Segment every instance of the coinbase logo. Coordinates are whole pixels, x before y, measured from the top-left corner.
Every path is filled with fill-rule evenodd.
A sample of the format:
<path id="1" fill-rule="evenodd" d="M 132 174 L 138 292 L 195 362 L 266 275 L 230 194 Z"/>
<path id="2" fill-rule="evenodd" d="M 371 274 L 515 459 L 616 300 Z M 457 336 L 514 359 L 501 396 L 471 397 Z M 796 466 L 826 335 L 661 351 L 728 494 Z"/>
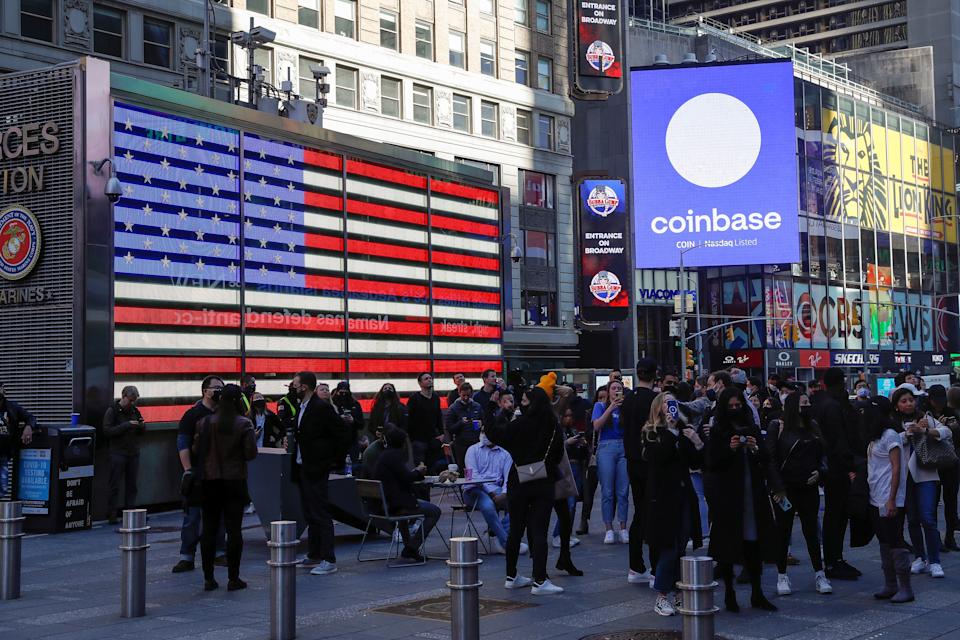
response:
<path id="1" fill-rule="evenodd" d="M 667 154 L 670 162 L 679 175 L 692 184 L 707 188 L 719 188 L 728 186 L 738 181 L 749 173 L 758 159 L 762 142 L 759 122 L 749 107 L 739 99 L 724 93 L 704 93 L 691 98 L 679 107 L 673 115 L 666 130 L 665 143 Z"/>

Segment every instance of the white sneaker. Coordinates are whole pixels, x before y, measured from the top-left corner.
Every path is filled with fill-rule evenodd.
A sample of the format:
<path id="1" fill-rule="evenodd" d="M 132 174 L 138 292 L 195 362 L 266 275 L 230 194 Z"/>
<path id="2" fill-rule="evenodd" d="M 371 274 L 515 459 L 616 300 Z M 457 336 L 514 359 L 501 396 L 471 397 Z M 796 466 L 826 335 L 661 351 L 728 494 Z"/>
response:
<path id="1" fill-rule="evenodd" d="M 580 544 L 580 539 L 576 537 L 572 536 L 571 535 L 570 542 L 570 547 L 571 549 L 576 546 Z"/>
<path id="2" fill-rule="evenodd" d="M 251 503 L 245 508 L 244 513 L 248 515 L 250 514 L 254 514 L 255 512 L 255 508 L 253 504 Z"/>
<path id="3" fill-rule="evenodd" d="M 942 566 L 938 563 L 930 563 L 929 568 L 930 574 L 932 578 L 944 578 L 945 576 Z"/>
<path id="4" fill-rule="evenodd" d="M 910 569 L 912 574 L 918 574 L 925 573 L 928 569 L 928 564 L 924 559 L 920 558 L 916 558 L 912 563 Z"/>
<path id="5" fill-rule="evenodd" d="M 489 539 L 489 543 L 490 553 L 496 555 L 505 555 L 505 549 L 497 537 L 491 536 Z"/>
<path id="6" fill-rule="evenodd" d="M 817 593 L 824 594 L 833 594 L 833 589 L 831 583 L 826 577 L 823 571 L 821 571 L 816 573 L 815 580 L 815 589 Z"/>
<path id="7" fill-rule="evenodd" d="M 615 544 L 616 540 L 615 538 L 615 534 L 613 530 L 607 530 L 604 536 L 603 544 Z"/>
<path id="8" fill-rule="evenodd" d="M 560 548 L 561 546 L 561 540 L 560 536 L 555 536 L 554 538 L 553 536 L 552 544 L 553 548 Z"/>
<path id="9" fill-rule="evenodd" d="M 780 596 L 784 596 L 792 594 L 792 590 L 791 585 L 788 574 L 778 574 L 777 585 L 777 594 Z"/>
<path id="10" fill-rule="evenodd" d="M 622 544 L 629 544 L 629 534 L 627 529 L 621 529 L 619 532 L 619 539 Z"/>
<path id="11" fill-rule="evenodd" d="M 534 583 L 530 593 L 533 595 L 550 595 L 563 593 L 564 590 L 561 586 L 554 585 L 548 578 L 541 583 Z"/>
<path id="12" fill-rule="evenodd" d="M 325 560 L 324 560 L 310 571 L 310 575 L 329 575 L 337 572 L 338 569 L 335 563 L 331 563 Z"/>
<path id="13" fill-rule="evenodd" d="M 633 570 L 628 570 L 628 583 L 633 584 L 642 584 L 647 583 L 651 579 L 651 575 L 649 570 L 645 571 L 644 573 L 640 573 Z"/>
<path id="14" fill-rule="evenodd" d="M 509 589 L 519 589 L 529 586 L 534 583 L 531 579 L 522 576 L 518 575 L 515 578 L 507 577 L 504 584 L 504 588 Z"/>
<path id="15" fill-rule="evenodd" d="M 521 542 L 519 548 L 519 555 L 522 556 L 527 555 L 529 551 L 529 547 L 527 543 Z"/>
<path id="16" fill-rule="evenodd" d="M 649 582 L 648 586 L 652 591 L 655 587 L 655 580 L 656 580 L 655 576 L 651 573 L 649 578 Z"/>
<path id="17" fill-rule="evenodd" d="M 667 597 L 662 595 L 657 595 L 654 612 L 661 616 L 669 617 L 676 614 L 676 610 Z"/>

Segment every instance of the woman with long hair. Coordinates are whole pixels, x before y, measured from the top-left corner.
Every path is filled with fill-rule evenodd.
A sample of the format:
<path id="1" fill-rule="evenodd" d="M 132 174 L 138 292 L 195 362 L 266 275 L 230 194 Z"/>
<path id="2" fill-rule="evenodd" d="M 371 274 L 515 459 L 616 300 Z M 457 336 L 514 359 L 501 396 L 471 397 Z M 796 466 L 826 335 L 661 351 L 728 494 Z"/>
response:
<path id="1" fill-rule="evenodd" d="M 376 432 L 377 428 L 386 428 L 391 425 L 405 431 L 407 426 L 407 412 L 396 391 L 395 386 L 391 383 L 385 383 L 374 397 L 367 428 L 371 435 Z M 371 443 L 374 438 L 370 438 Z"/>
<path id="2" fill-rule="evenodd" d="M 870 516 L 879 544 L 882 571 L 884 576 L 884 587 L 874 594 L 874 598 L 899 603 L 910 602 L 914 600 L 911 584 L 910 552 L 903 535 L 906 496 L 907 472 L 899 423 L 891 419 L 891 408 L 885 398 L 881 396 L 861 408 L 861 427 L 863 438 L 867 443 L 867 476 L 870 498 Z"/>
<path id="3" fill-rule="evenodd" d="M 558 465 L 562 457 L 564 438 L 546 393 L 543 389 L 535 387 L 524 392 L 521 401 L 521 416 L 510 422 L 499 421 L 484 428 L 489 441 L 506 449 L 512 456 L 514 463 L 508 478 L 508 508 L 510 523 L 506 551 L 506 575 L 505 588 L 516 589 L 532 585 L 532 595 L 545 595 L 560 593 L 564 590 L 550 581 L 546 572 L 548 527 L 554 502 L 555 481 L 559 478 Z M 517 569 L 520 544 L 525 529 L 533 561 L 533 579 L 519 575 Z M 527 472 L 521 480 L 517 467 L 538 467 L 541 462 L 544 468 L 543 477 L 531 478 Z"/>
<path id="4" fill-rule="evenodd" d="M 940 481 L 938 471 L 921 467 L 918 463 L 915 447 L 920 438 L 951 439 L 951 431 L 930 415 L 921 411 L 913 386 L 906 384 L 897 388 L 891 396 L 892 418 L 901 435 L 908 472 L 906 494 L 906 510 L 909 535 L 915 556 L 910 572 L 917 574 L 929 572 L 932 578 L 943 578 L 944 574 L 940 561 L 941 540 L 937 520 L 938 493 Z"/>
<path id="5" fill-rule="evenodd" d="M 734 586 L 733 565 L 743 563 L 752 588 L 751 606 L 769 611 L 778 610 L 764 595 L 761 588 L 761 569 L 763 561 L 777 561 L 778 538 L 764 476 L 767 453 L 761 446 L 762 437 L 738 388 L 725 388 L 718 397 L 715 419 L 705 451 L 705 463 L 712 473 L 717 486 L 711 507 L 712 524 L 708 554 L 718 562 L 718 570 L 725 583 L 725 606 L 729 612 L 739 612 Z"/>
<path id="6" fill-rule="evenodd" d="M 243 589 L 248 585 L 238 577 L 243 544 L 241 529 L 244 507 L 249 501 L 246 484 L 247 462 L 257 456 L 257 445 L 254 427 L 251 421 L 242 415 L 244 409 L 242 392 L 239 386 L 230 383 L 221 390 L 216 412 L 198 423 L 192 450 L 203 467 L 202 485 L 202 517 L 201 552 L 205 591 L 215 590 L 219 586 L 214 577 L 216 537 L 222 519 L 225 529 L 227 545 L 228 591 Z"/>
<path id="7" fill-rule="evenodd" d="M 826 473 L 826 460 L 822 436 L 816 422 L 812 417 L 810 399 L 806 394 L 796 391 L 787 396 L 781 420 L 775 420 L 768 425 L 765 443 L 768 457 L 767 476 L 775 507 L 774 512 L 780 536 L 777 562 L 778 574 L 777 595 L 790 595 L 792 589 L 787 572 L 787 559 L 795 514 L 799 517 L 807 548 L 815 574 L 814 583 L 817 593 L 832 594 L 832 587 L 823 570 L 818 523 L 820 504 L 819 487 Z"/>
<path id="8" fill-rule="evenodd" d="M 643 429 L 643 458 L 648 467 L 647 490 L 647 528 L 645 535 L 648 542 L 655 576 L 653 587 L 657 594 L 654 611 L 661 616 L 675 615 L 679 600 L 676 592 L 672 601 L 669 597 L 680 574 L 680 559 L 689 541 L 693 539 L 694 549 L 702 544 L 698 500 L 690 476 L 690 470 L 701 467 L 704 444 L 694 429 L 673 418 L 668 407 L 676 401 L 670 393 L 664 392 L 656 396 L 652 402 L 649 417 Z"/>
<path id="9" fill-rule="evenodd" d="M 624 444 L 624 431 L 621 422 L 621 409 L 624 399 L 624 386 L 619 380 L 613 380 L 607 385 L 608 399 L 606 403 L 595 404 L 592 416 L 592 423 L 598 439 L 596 452 L 597 460 L 597 471 L 602 493 L 602 516 L 605 528 L 604 544 L 613 544 L 617 541 L 613 526 L 615 514 L 619 522 L 619 541 L 625 544 L 629 543 L 629 535 L 627 527 L 628 501 L 630 488 Z"/>
<path id="10" fill-rule="evenodd" d="M 589 441 L 588 445 L 589 449 L 582 497 L 581 518 L 580 526 L 576 533 L 578 535 L 587 535 L 589 531 L 589 522 L 599 481 L 596 456 L 597 442 L 597 432 L 589 426 L 584 435 Z M 596 390 L 593 402 L 586 416 L 588 423 L 592 423 L 592 409 L 598 403 L 607 403 L 607 388 L 604 384 Z"/>
<path id="11" fill-rule="evenodd" d="M 760 426 L 762 430 L 768 430 L 771 422 L 782 419 L 783 409 L 783 405 L 778 395 L 769 395 L 763 399 L 762 403 L 759 409 L 759 414 L 761 422 Z"/>

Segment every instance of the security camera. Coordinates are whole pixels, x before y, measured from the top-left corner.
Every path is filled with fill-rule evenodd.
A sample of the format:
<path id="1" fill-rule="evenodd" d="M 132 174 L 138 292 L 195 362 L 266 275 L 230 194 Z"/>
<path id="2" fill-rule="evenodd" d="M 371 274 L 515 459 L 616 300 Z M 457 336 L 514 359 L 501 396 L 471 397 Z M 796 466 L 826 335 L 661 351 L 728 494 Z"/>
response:
<path id="1" fill-rule="evenodd" d="M 320 80 L 330 74 L 331 72 L 330 68 L 324 65 L 310 65 L 310 69 L 313 76 L 315 80 Z"/>
<path id="2" fill-rule="evenodd" d="M 118 178 L 113 174 L 108 180 L 104 188 L 104 193 L 110 202 L 114 203 L 118 202 L 122 194 L 122 185 Z"/>
<path id="3" fill-rule="evenodd" d="M 511 260 L 515 263 L 519 263 L 523 256 L 519 246 L 515 245 L 511 248 L 510 255 Z"/>
<path id="4" fill-rule="evenodd" d="M 250 39 L 255 46 L 260 46 L 274 42 L 276 38 L 276 33 L 262 26 L 258 26 L 251 29 L 249 33 Z"/>

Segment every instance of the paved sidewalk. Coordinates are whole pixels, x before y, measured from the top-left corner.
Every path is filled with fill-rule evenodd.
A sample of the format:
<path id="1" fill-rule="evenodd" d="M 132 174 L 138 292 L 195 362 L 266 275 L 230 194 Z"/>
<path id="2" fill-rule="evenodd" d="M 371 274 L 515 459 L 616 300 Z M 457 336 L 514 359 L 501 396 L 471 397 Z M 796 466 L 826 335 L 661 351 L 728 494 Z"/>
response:
<path id="1" fill-rule="evenodd" d="M 119 618 L 120 536 L 102 522 L 91 531 L 27 538 L 24 543 L 22 599 L 0 603 L 0 639 L 9 640 L 44 638 L 69 640 L 194 638 L 205 640 L 268 638 L 269 605 L 268 549 L 255 516 L 246 516 L 242 575 L 250 585 L 246 591 L 226 593 L 225 569 L 217 568 L 221 589 L 208 593 L 202 592 L 200 571 L 175 575 L 169 571 L 177 559 L 179 540 L 179 513 L 151 515 L 146 618 L 127 620 Z M 960 637 L 960 553 L 943 556 L 947 579 L 937 581 L 923 575 L 916 578 L 917 603 L 897 606 L 874 601 L 870 595 L 880 582 L 876 546 L 848 553 L 848 559 L 867 574 L 858 582 L 834 582 L 835 594 L 821 597 L 814 592 L 810 565 L 790 568 L 795 594 L 785 598 L 774 598 L 775 569 L 765 567 L 766 592 L 781 609 L 776 614 L 751 611 L 747 586 L 739 589 L 743 614 L 718 614 L 717 631 L 730 639 L 838 640 L 869 639 L 919 640 Z M 488 557 L 481 569 L 482 597 L 535 605 L 481 618 L 481 636 L 501 640 L 575 640 L 591 634 L 641 628 L 681 629 L 680 618 L 662 618 L 652 613 L 653 592 L 646 587 L 626 584 L 627 549 L 622 545 L 604 546 L 596 532 L 573 551 L 576 564 L 587 573 L 583 578 L 563 577 L 553 570 L 555 581 L 567 590 L 563 595 L 537 598 L 527 591 L 514 592 L 503 589 L 503 556 Z M 355 557 L 360 537 L 354 530 L 338 525 L 337 549 L 340 573 L 316 578 L 301 570 L 298 579 L 298 638 L 340 638 L 354 640 L 449 639 L 449 622 L 370 611 L 375 607 L 446 595 L 447 568 L 442 561 L 431 561 L 426 566 L 391 570 L 376 562 L 357 564 Z M 430 550 L 438 554 L 443 548 L 434 537 Z M 529 573 L 529 559 L 522 560 L 521 572 Z M 445 511 L 441 526 L 449 527 L 449 513 Z M 557 552 L 551 549 L 551 569 Z"/>

